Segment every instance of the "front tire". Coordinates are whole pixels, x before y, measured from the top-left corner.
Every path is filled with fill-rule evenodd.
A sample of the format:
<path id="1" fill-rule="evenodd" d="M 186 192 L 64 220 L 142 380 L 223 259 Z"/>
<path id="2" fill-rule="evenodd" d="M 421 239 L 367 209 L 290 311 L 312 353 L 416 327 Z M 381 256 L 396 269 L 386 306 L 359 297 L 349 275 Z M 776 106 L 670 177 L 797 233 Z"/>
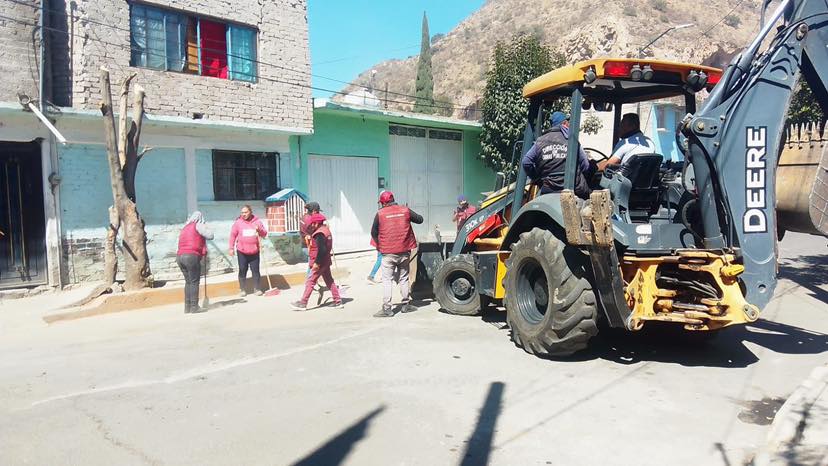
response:
<path id="1" fill-rule="evenodd" d="M 479 315 L 481 311 L 481 297 L 477 290 L 476 277 L 476 269 L 472 256 L 468 254 L 460 254 L 448 258 L 440 267 L 435 275 L 434 282 L 434 294 L 440 306 L 450 314 L 469 316 Z"/>
<path id="2" fill-rule="evenodd" d="M 587 276 L 588 258 L 576 248 L 565 245 L 549 231 L 536 228 L 520 235 L 519 241 L 512 245 L 510 258 L 506 261 L 507 269 L 504 284 L 506 292 L 504 302 L 507 312 L 507 321 L 515 344 L 531 354 L 542 356 L 567 356 L 587 347 L 588 340 L 598 333 L 596 300 Z"/>

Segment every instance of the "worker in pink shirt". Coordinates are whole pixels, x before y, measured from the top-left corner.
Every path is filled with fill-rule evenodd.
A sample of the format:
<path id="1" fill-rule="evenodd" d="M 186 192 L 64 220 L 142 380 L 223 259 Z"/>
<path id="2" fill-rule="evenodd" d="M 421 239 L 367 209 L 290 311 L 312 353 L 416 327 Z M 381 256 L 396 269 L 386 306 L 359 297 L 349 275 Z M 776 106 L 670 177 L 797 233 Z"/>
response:
<path id="1" fill-rule="evenodd" d="M 241 297 L 246 296 L 245 282 L 248 268 L 250 269 L 254 283 L 254 290 L 257 297 L 262 295 L 260 272 L 259 268 L 260 254 L 260 244 L 259 239 L 266 237 L 267 232 L 261 220 L 253 214 L 252 209 L 249 205 L 244 205 L 241 210 L 241 214 L 232 226 L 229 241 L 229 253 L 231 257 L 237 252 L 239 268 L 238 277 Z"/>

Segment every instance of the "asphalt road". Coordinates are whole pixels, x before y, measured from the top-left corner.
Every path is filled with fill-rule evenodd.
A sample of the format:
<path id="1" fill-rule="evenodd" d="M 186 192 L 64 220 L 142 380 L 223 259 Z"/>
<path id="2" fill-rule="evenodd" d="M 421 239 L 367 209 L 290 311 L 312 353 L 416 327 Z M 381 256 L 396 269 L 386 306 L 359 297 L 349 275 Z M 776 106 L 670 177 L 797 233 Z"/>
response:
<path id="1" fill-rule="evenodd" d="M 110 464 L 417 465 L 742 464 L 750 460 L 764 440 L 775 411 L 810 370 L 828 359 L 828 240 L 790 234 L 782 244 L 781 280 L 774 299 L 754 326 L 732 329 L 710 343 L 687 342 L 659 332 L 599 334 L 589 350 L 569 360 L 553 361 L 532 357 L 512 345 L 501 314 L 491 313 L 481 319 L 444 315 L 431 303 L 418 312 L 387 319 L 371 318 L 380 305 L 380 287 L 361 281 L 371 260 L 351 261 L 350 301 L 344 310 L 320 309 L 303 313 L 291 312 L 286 304 L 296 298 L 296 291 L 221 306 L 201 315 L 186 316 L 173 306 L 44 325 L 39 319 L 47 302 L 34 300 L 0 306 L 0 463 L 5 465 Z"/>

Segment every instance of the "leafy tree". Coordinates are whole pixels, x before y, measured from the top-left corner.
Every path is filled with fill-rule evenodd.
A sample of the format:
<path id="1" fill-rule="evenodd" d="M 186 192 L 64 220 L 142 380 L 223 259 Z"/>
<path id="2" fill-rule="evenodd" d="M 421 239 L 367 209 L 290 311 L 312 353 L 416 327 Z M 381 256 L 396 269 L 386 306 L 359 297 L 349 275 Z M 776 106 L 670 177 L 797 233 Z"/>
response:
<path id="1" fill-rule="evenodd" d="M 445 37 L 445 34 L 441 33 L 437 33 L 432 36 L 430 41 L 432 45 L 433 45 Z"/>
<path id="2" fill-rule="evenodd" d="M 434 106 L 431 113 L 434 113 L 438 115 L 448 117 L 452 116 L 454 109 L 454 103 L 452 99 L 447 96 L 443 95 L 434 95 Z"/>
<path id="3" fill-rule="evenodd" d="M 741 25 L 741 20 L 738 16 L 731 14 L 724 18 L 724 23 L 728 26 L 735 28 L 736 28 Z"/>
<path id="4" fill-rule="evenodd" d="M 788 123 L 797 123 L 820 122 L 825 121 L 825 117 L 820 106 L 814 97 L 812 91 L 804 79 L 800 81 L 799 86 L 792 99 L 788 114 Z"/>
<path id="5" fill-rule="evenodd" d="M 522 140 L 523 132 L 525 128 L 529 102 L 522 96 L 522 89 L 530 80 L 565 64 L 565 58 L 562 53 L 556 52 L 541 44 L 536 35 L 520 35 L 515 37 L 508 43 L 498 42 L 494 50 L 481 105 L 482 117 L 481 158 L 486 165 L 497 171 L 511 172 L 516 168 L 511 165 L 513 146 L 516 141 Z M 595 117 L 583 119 L 581 129 L 593 133 L 600 129 L 600 122 Z M 569 102 L 562 99 L 552 105 L 549 111 L 559 110 L 569 112 Z"/>
<path id="6" fill-rule="evenodd" d="M 413 111 L 419 113 L 434 113 L 435 107 L 433 95 L 432 50 L 431 50 L 429 30 L 427 17 L 424 11 L 422 25 L 422 29 L 421 50 L 417 66 L 417 70 L 415 86 L 415 103 Z"/>

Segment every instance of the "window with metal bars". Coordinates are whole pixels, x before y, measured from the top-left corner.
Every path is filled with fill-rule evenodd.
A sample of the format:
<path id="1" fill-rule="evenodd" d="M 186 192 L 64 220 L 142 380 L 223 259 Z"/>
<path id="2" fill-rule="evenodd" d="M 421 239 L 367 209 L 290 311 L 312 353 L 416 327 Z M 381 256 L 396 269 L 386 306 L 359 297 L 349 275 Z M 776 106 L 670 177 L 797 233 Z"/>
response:
<path id="1" fill-rule="evenodd" d="M 216 201 L 231 200 L 263 200 L 270 195 L 280 190 L 279 154 L 275 152 L 253 152 L 214 150 L 212 156 L 214 191 L 214 196 Z"/>

